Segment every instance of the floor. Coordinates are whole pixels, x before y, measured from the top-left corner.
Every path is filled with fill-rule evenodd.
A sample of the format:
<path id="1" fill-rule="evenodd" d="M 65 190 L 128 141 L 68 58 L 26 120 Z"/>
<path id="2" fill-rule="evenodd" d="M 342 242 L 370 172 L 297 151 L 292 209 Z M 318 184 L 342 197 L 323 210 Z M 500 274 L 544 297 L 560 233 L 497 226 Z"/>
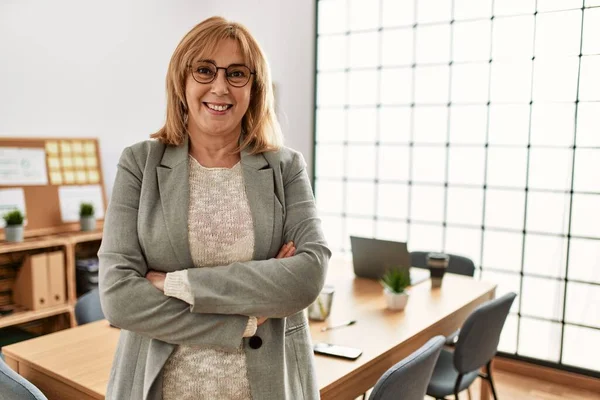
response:
<path id="1" fill-rule="evenodd" d="M 495 371 L 494 375 L 497 392 L 499 399 L 504 400 L 594 400 L 600 399 L 600 394 L 593 392 L 576 389 L 566 386 L 510 373 L 505 371 Z M 480 379 L 478 379 L 471 388 L 471 400 L 479 400 Z M 459 395 L 460 400 L 465 400 L 469 399 L 466 391 Z M 426 397 L 427 400 L 431 400 L 431 397 Z"/>

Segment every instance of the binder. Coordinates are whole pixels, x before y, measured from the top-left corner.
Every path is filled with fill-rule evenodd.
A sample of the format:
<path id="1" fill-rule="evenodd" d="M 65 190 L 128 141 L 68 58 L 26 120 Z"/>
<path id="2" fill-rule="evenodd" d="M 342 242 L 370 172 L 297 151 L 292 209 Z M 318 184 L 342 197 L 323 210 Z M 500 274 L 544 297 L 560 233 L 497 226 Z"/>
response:
<path id="1" fill-rule="evenodd" d="M 65 266 L 63 251 L 55 251 L 47 254 L 48 288 L 48 302 L 49 306 L 52 306 L 66 303 Z"/>
<path id="2" fill-rule="evenodd" d="M 30 310 L 38 310 L 48 306 L 48 279 L 47 256 L 45 252 L 40 254 L 32 255 L 26 257 L 17 275 L 13 289 L 13 296 L 14 302 Z"/>

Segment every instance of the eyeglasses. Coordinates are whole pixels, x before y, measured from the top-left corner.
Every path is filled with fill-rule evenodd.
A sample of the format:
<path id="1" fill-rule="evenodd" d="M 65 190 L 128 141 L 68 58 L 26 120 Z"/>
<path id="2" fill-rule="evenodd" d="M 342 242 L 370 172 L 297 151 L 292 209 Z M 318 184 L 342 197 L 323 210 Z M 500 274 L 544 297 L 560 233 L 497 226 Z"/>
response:
<path id="1" fill-rule="evenodd" d="M 249 81 L 251 77 L 256 72 L 253 72 L 246 66 L 242 64 L 232 64 L 227 67 L 217 67 L 216 64 L 211 61 L 204 60 L 197 62 L 191 66 L 192 71 L 192 75 L 195 81 L 202 84 L 209 84 L 215 80 L 219 69 L 225 70 L 226 79 L 231 86 L 239 88 L 245 86 Z"/>

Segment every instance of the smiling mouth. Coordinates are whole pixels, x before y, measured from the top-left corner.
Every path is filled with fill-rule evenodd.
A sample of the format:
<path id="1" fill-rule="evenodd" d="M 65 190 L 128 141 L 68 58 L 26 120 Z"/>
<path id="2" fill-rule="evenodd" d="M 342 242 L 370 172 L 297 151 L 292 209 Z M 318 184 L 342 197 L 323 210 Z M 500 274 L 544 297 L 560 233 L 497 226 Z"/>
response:
<path id="1" fill-rule="evenodd" d="M 218 104 L 203 102 L 204 105 L 211 110 L 218 112 L 224 112 L 234 106 L 231 104 Z"/>

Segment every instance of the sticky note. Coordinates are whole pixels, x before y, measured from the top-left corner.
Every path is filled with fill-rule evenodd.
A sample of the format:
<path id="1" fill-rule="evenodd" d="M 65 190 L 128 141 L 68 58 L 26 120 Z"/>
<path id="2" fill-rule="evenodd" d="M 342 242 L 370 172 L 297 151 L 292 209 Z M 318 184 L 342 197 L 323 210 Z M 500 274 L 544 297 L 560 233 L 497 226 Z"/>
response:
<path id="1" fill-rule="evenodd" d="M 59 158 L 54 157 L 50 157 L 49 159 L 48 157 L 48 163 L 49 169 L 60 169 L 60 162 Z"/>
<path id="2" fill-rule="evenodd" d="M 71 146 L 70 142 L 66 141 L 61 141 L 61 153 L 64 154 L 70 154 L 71 152 Z"/>
<path id="3" fill-rule="evenodd" d="M 98 183 L 99 181 L 99 175 L 98 171 L 94 170 L 90 170 L 92 171 L 88 171 L 88 181 L 91 183 Z"/>
<path id="4" fill-rule="evenodd" d="M 83 146 L 82 142 L 78 141 L 73 141 L 71 145 L 71 149 L 73 153 L 83 153 Z"/>
<path id="5" fill-rule="evenodd" d="M 86 166 L 89 168 L 96 168 L 97 166 L 97 161 L 96 157 L 86 157 L 85 162 Z"/>
<path id="6" fill-rule="evenodd" d="M 63 157 L 62 160 L 62 164 L 63 168 L 72 168 L 73 166 L 73 159 L 70 157 Z"/>
<path id="7" fill-rule="evenodd" d="M 74 166 L 77 168 L 83 168 L 84 166 L 84 161 L 83 157 L 75 157 L 73 158 L 74 162 Z"/>
<path id="8" fill-rule="evenodd" d="M 47 141 L 46 144 L 46 152 L 50 155 L 57 155 L 58 153 L 58 143 L 54 141 Z"/>
<path id="9" fill-rule="evenodd" d="M 85 171 L 77 171 L 76 174 L 76 182 L 79 183 L 86 183 L 87 181 L 87 175 Z"/>
<path id="10" fill-rule="evenodd" d="M 60 185 L 63 183 L 62 174 L 59 172 L 51 172 L 50 175 L 51 184 L 54 185 Z"/>
<path id="11" fill-rule="evenodd" d="M 69 184 L 75 182 L 75 174 L 71 171 L 65 171 L 64 174 L 64 179 L 65 183 Z"/>

